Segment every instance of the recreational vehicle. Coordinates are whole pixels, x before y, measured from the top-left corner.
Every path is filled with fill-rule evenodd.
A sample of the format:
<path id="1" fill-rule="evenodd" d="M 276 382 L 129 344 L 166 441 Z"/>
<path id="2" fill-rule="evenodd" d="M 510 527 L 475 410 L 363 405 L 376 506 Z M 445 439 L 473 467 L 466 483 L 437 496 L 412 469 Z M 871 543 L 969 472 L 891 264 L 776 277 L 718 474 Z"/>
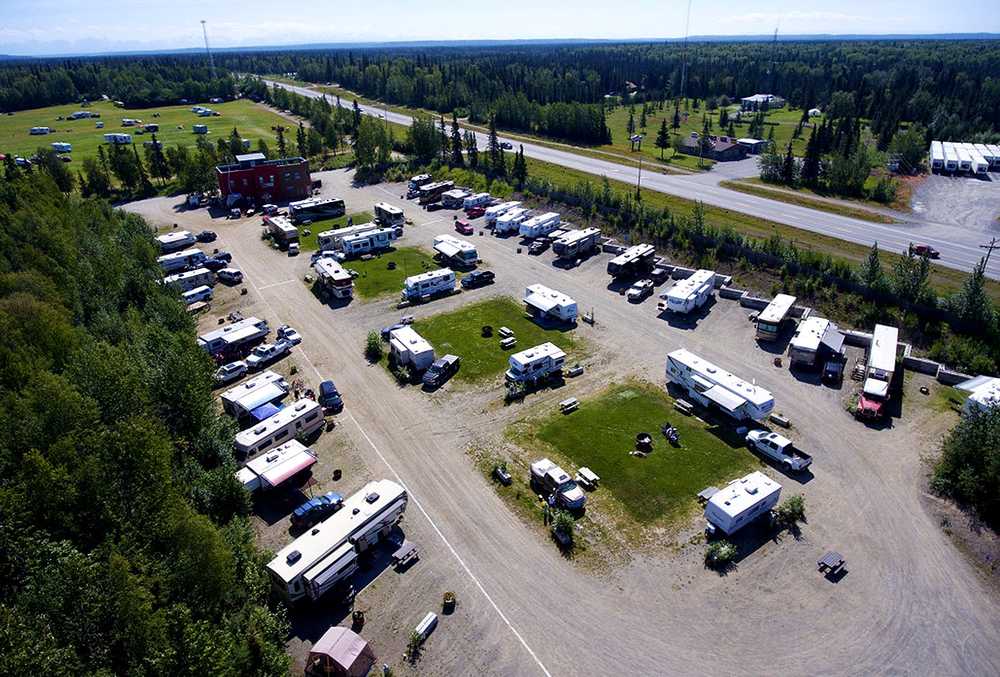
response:
<path id="1" fill-rule="evenodd" d="M 282 245 L 287 245 L 299 241 L 299 234 L 297 229 L 287 217 L 279 216 L 265 216 L 263 220 L 268 232 L 272 237 L 274 241 Z"/>
<path id="2" fill-rule="evenodd" d="M 384 227 L 392 227 L 405 225 L 405 216 L 403 210 L 388 203 L 384 202 L 379 202 L 374 205 L 374 212 L 375 218 L 378 224 Z"/>
<path id="3" fill-rule="evenodd" d="M 601 232 L 596 228 L 588 228 L 581 230 L 572 230 L 553 241 L 553 251 L 559 259 L 574 259 L 588 254 L 597 250 L 600 242 Z"/>
<path id="4" fill-rule="evenodd" d="M 389 535 L 392 530 L 402 519 L 408 500 L 406 489 L 391 480 L 380 480 L 368 484 L 357 493 L 345 500 L 342 508 L 282 549 L 267 566 L 275 591 L 291 603 L 307 599 L 318 600 L 338 583 L 352 575 L 358 569 L 357 556 Z"/>
<path id="5" fill-rule="evenodd" d="M 213 286 L 215 283 L 214 273 L 206 268 L 197 268 L 197 269 L 186 271 L 168 276 L 162 279 L 162 284 L 182 292 L 188 291 L 201 286 Z"/>
<path id="6" fill-rule="evenodd" d="M 206 261 L 207 257 L 200 249 L 193 248 L 183 250 L 160 256 L 157 260 L 164 272 L 169 273 L 181 270 L 185 268 L 202 265 Z"/>
<path id="7" fill-rule="evenodd" d="M 981 376 L 956 384 L 956 388 L 970 393 L 963 406 L 963 414 L 969 415 L 990 410 L 1000 406 L 1000 378 L 985 376 Z"/>
<path id="8" fill-rule="evenodd" d="M 509 201 L 489 207 L 485 210 L 484 217 L 486 225 L 491 226 L 496 224 L 498 218 L 502 216 L 511 210 L 520 206 L 520 201 Z"/>
<path id="9" fill-rule="evenodd" d="M 432 181 L 432 176 L 429 174 L 422 174 L 411 177 L 408 184 L 408 190 L 415 191 Z"/>
<path id="10" fill-rule="evenodd" d="M 124 145 L 132 143 L 132 137 L 130 134 L 122 133 L 105 133 L 103 136 L 105 142 L 113 145 Z"/>
<path id="11" fill-rule="evenodd" d="M 466 210 L 482 206 L 490 202 L 491 196 L 489 192 L 483 192 L 472 195 L 466 197 L 463 202 L 462 207 Z"/>
<path id="12" fill-rule="evenodd" d="M 271 370 L 262 372 L 222 393 L 220 398 L 225 412 L 239 421 L 253 418 L 253 412 L 265 405 L 279 402 L 285 398 L 289 391 L 289 385 L 283 376 Z"/>
<path id="13" fill-rule="evenodd" d="M 868 356 L 862 393 L 859 399 L 857 412 L 860 417 L 872 419 L 881 417 L 885 412 L 885 404 L 889 397 L 889 391 L 895 368 L 898 339 L 898 328 L 876 324 L 874 330 Z"/>
<path id="14" fill-rule="evenodd" d="M 202 285 L 181 293 L 181 299 L 187 306 L 197 302 L 210 300 L 212 298 L 213 292 L 211 287 L 207 285 Z"/>
<path id="15" fill-rule="evenodd" d="M 395 228 L 382 228 L 355 235 L 342 238 L 342 248 L 346 257 L 354 257 L 369 253 L 388 249 L 392 243 L 399 235 L 399 231 Z"/>
<path id="16" fill-rule="evenodd" d="M 782 486 L 759 471 L 755 471 L 742 478 L 734 481 L 710 497 L 705 508 L 704 515 L 709 525 L 708 529 L 713 532 L 717 529 L 727 535 L 731 535 L 763 515 L 767 515 L 778 502 Z"/>
<path id="17" fill-rule="evenodd" d="M 700 269 L 687 278 L 679 281 L 668 291 L 660 294 L 660 298 L 664 300 L 659 304 L 659 310 L 663 311 L 668 310 L 674 313 L 687 314 L 704 305 L 712 295 L 715 287 L 715 271 Z"/>
<path id="18" fill-rule="evenodd" d="M 197 135 L 203 135 L 208 134 L 208 126 L 204 124 L 193 124 L 192 127 L 192 132 Z"/>
<path id="19" fill-rule="evenodd" d="M 756 324 L 756 338 L 763 341 L 774 341 L 778 339 L 783 325 L 788 318 L 789 312 L 796 301 L 796 297 L 785 294 L 777 294 L 757 317 Z"/>
<path id="20" fill-rule="evenodd" d="M 576 321 L 578 311 L 576 302 L 570 297 L 562 293 L 551 289 L 540 284 L 534 284 L 526 288 L 523 299 L 529 313 L 534 317 L 554 319 L 566 323 L 572 323 Z"/>
<path id="21" fill-rule="evenodd" d="M 519 229 L 519 234 L 525 238 L 537 238 L 546 236 L 558 228 L 560 221 L 560 214 L 555 212 L 549 212 L 531 218 L 521 223 Z"/>
<path id="22" fill-rule="evenodd" d="M 655 266 L 656 254 L 655 247 L 650 244 L 639 244 L 630 247 L 607 263 L 607 273 L 613 277 L 637 277 L 648 273 Z"/>
<path id="23" fill-rule="evenodd" d="M 197 241 L 195 236 L 187 230 L 179 230 L 166 233 L 155 238 L 160 248 L 161 253 L 165 254 L 194 245 Z"/>
<path id="24" fill-rule="evenodd" d="M 240 457 L 251 457 L 269 450 L 289 440 L 308 435 L 317 430 L 324 424 L 322 408 L 315 400 L 304 398 L 278 411 L 255 426 L 236 434 L 235 447 Z"/>
<path id="25" fill-rule="evenodd" d="M 374 222 L 363 223 L 342 228 L 320 232 L 317 236 L 317 241 L 320 251 L 343 250 L 343 238 L 364 234 L 379 229 L 379 225 Z"/>
<path id="26" fill-rule="evenodd" d="M 46 135 L 50 133 L 51 129 L 45 126 L 38 126 L 30 128 L 30 135 Z"/>
<path id="27" fill-rule="evenodd" d="M 461 268 L 469 268 L 475 266 L 478 261 L 478 253 L 474 243 L 446 234 L 434 237 L 433 246 L 434 251 L 443 258 L 445 262 L 454 264 Z"/>
<path id="28" fill-rule="evenodd" d="M 678 349 L 668 355 L 666 363 L 666 376 L 667 380 L 685 389 L 692 400 L 704 407 L 715 405 L 722 411 L 739 421 L 747 420 L 762 421 L 769 416 L 774 406 L 774 399 L 770 392 L 753 383 L 749 383 L 684 349 Z"/>
<path id="29" fill-rule="evenodd" d="M 434 350 L 430 344 L 411 327 L 407 325 L 391 330 L 389 334 L 390 355 L 397 365 L 408 366 L 418 371 L 426 370 L 435 360 Z"/>
<path id="30" fill-rule="evenodd" d="M 296 440 L 292 440 L 248 461 L 245 466 L 235 473 L 236 478 L 248 492 L 267 491 L 281 486 L 286 482 L 310 469 L 317 461 L 316 455 L 307 447 Z"/>
<path id="31" fill-rule="evenodd" d="M 957 153 L 952 142 L 944 142 L 942 145 L 944 156 L 944 171 L 953 173 L 959 170 L 959 161 Z"/>
<path id="32" fill-rule="evenodd" d="M 821 317 L 810 317 L 800 322 L 789 344 L 788 354 L 791 366 L 808 367 L 816 367 L 833 358 L 839 359 L 843 351 L 844 336 L 833 322 Z"/>
<path id="33" fill-rule="evenodd" d="M 72 152 L 72 144 L 65 142 L 54 142 L 50 144 L 54 151 L 58 153 L 67 153 Z"/>
<path id="34" fill-rule="evenodd" d="M 344 215 L 346 211 L 344 199 L 316 197 L 290 202 L 288 206 L 288 215 L 294 223 L 300 223 L 307 220 L 312 221 L 323 219 L 336 218 Z"/>
<path id="35" fill-rule="evenodd" d="M 454 272 L 448 268 L 441 268 L 405 278 L 402 295 L 403 300 L 414 301 L 428 299 L 436 295 L 452 293 L 455 289 L 456 277 Z"/>
<path id="36" fill-rule="evenodd" d="M 441 195 L 441 206 L 447 209 L 458 209 L 462 207 L 466 198 L 470 196 L 470 191 L 463 189 L 454 189 L 443 192 Z"/>
<path id="37" fill-rule="evenodd" d="M 261 320 L 255 317 L 250 317 L 229 324 L 218 329 L 203 334 L 198 337 L 198 344 L 207 352 L 212 355 L 229 353 L 238 348 L 252 345 L 266 337 L 270 331 L 266 320 Z"/>
<path id="38" fill-rule="evenodd" d="M 527 208 L 515 207 L 508 210 L 496 219 L 494 229 L 494 234 L 499 235 L 505 234 L 511 232 L 517 232 L 521 223 L 529 218 L 530 212 Z"/>
<path id="39" fill-rule="evenodd" d="M 329 257 L 317 259 L 314 267 L 320 287 L 337 298 L 351 298 L 353 294 L 353 288 L 354 284 L 352 276 L 342 266 L 339 262 Z"/>
<path id="40" fill-rule="evenodd" d="M 943 147 L 941 141 L 935 140 L 931 144 L 929 154 L 930 160 L 929 165 L 932 172 L 938 172 L 944 170 L 944 163 L 945 159 Z"/>
<path id="41" fill-rule="evenodd" d="M 454 181 L 443 181 L 424 184 L 418 190 L 418 203 L 421 205 L 426 205 L 438 202 L 441 198 L 443 193 L 454 187 Z"/>
<path id="42" fill-rule="evenodd" d="M 535 383 L 546 378 L 560 373 L 564 365 L 566 353 L 550 342 L 546 342 L 511 355 L 509 359 L 509 368 L 505 373 L 505 378 L 508 383 Z"/>

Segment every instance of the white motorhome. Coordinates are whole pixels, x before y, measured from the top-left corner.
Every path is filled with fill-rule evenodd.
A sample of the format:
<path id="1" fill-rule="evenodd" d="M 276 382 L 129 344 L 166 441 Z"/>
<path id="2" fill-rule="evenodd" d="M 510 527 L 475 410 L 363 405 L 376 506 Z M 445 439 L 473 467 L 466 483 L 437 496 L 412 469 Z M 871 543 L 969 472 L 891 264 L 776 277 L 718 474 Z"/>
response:
<path id="1" fill-rule="evenodd" d="M 211 354 L 225 353 L 234 348 L 258 342 L 267 336 L 269 329 L 266 320 L 261 320 L 255 317 L 250 317 L 229 324 L 218 329 L 198 336 L 198 345 Z"/>
<path id="2" fill-rule="evenodd" d="M 662 301 L 658 306 L 660 311 L 668 310 L 674 313 L 683 314 L 689 313 L 705 304 L 712 296 L 715 286 L 716 272 L 709 270 L 699 269 L 686 279 L 680 280 L 668 291 L 660 294 Z"/>
<path id="3" fill-rule="evenodd" d="M 381 480 L 368 484 L 360 491 L 345 500 L 342 508 L 282 549 L 267 566 L 275 590 L 291 603 L 308 598 L 315 601 L 341 581 L 353 574 L 358 569 L 357 556 L 379 541 L 387 537 L 395 526 L 401 521 L 407 505 L 408 497 L 404 488 L 391 480 Z"/>
<path id="4" fill-rule="evenodd" d="M 566 356 L 565 352 L 550 342 L 546 342 L 511 355 L 509 359 L 509 368 L 505 373 L 506 382 L 533 383 L 562 371 Z"/>
<path id="5" fill-rule="evenodd" d="M 642 275 L 652 270 L 655 264 L 656 254 L 655 247 L 650 244 L 639 244 L 630 247 L 607 263 L 607 273 L 613 277 L 634 277 Z"/>
<path id="6" fill-rule="evenodd" d="M 731 535 L 763 515 L 767 514 L 777 504 L 780 497 L 781 485 L 759 471 L 755 471 L 738 480 L 733 481 L 710 497 L 705 507 L 704 516 L 708 522 L 710 531 L 719 530 L 727 535 Z"/>
<path id="7" fill-rule="evenodd" d="M 522 237 L 529 238 L 536 238 L 545 236 L 558 228 L 560 223 L 560 214 L 555 212 L 551 212 L 535 216 L 521 223 L 519 227 L 519 233 Z"/>
<path id="8" fill-rule="evenodd" d="M 345 256 L 354 257 L 369 253 L 388 249 L 399 235 L 397 228 L 382 228 L 342 238 L 342 246 Z"/>
<path id="9" fill-rule="evenodd" d="M 253 411 L 264 405 L 279 402 L 287 396 L 290 388 L 284 377 L 274 371 L 266 370 L 227 390 L 221 394 L 220 398 L 224 411 L 238 420 L 242 420 L 250 417 Z"/>
<path id="10" fill-rule="evenodd" d="M 277 243 L 284 244 L 288 244 L 299 241 L 299 233 L 296 227 L 288 217 L 274 215 L 272 216 L 264 216 L 263 220 L 268 232 Z"/>
<path id="11" fill-rule="evenodd" d="M 310 399 L 302 399 L 287 406 L 265 419 L 255 426 L 236 434 L 235 447 L 238 454 L 244 457 L 251 457 L 271 449 L 289 440 L 310 434 L 324 425 L 324 417 L 321 405 Z"/>
<path id="12" fill-rule="evenodd" d="M 825 318 L 814 316 L 801 321 L 789 343 L 788 353 L 791 366 L 814 367 L 831 357 L 839 356 L 843 349 L 844 336 L 840 331 L 836 324 Z"/>
<path id="13" fill-rule="evenodd" d="M 666 365 L 666 377 L 668 381 L 686 389 L 689 397 L 703 407 L 709 407 L 714 404 L 722 411 L 737 420 L 746 420 L 763 421 L 769 416 L 774 406 L 774 399 L 771 393 L 753 383 L 749 383 L 684 349 L 678 349 L 668 354 Z"/>
<path id="14" fill-rule="evenodd" d="M 175 289 L 181 292 L 192 290 L 197 287 L 206 286 L 214 286 L 215 282 L 215 278 L 214 273 L 206 268 L 199 268 L 187 271 L 163 277 L 162 284 Z"/>
<path id="15" fill-rule="evenodd" d="M 434 296 L 454 292 L 456 280 L 455 273 L 449 268 L 443 268 L 408 277 L 404 281 L 404 288 L 402 294 L 402 299 L 413 301 L 430 298 Z"/>
<path id="16" fill-rule="evenodd" d="M 422 174 L 411 177 L 408 183 L 409 190 L 414 191 L 426 184 L 432 182 L 432 176 L 429 174 Z"/>
<path id="17" fill-rule="evenodd" d="M 466 198 L 471 195 L 470 191 L 462 189 L 452 189 L 441 193 L 440 200 L 443 207 L 447 209 L 458 209 L 462 207 Z"/>
<path id="18" fill-rule="evenodd" d="M 54 142 L 50 144 L 54 151 L 58 153 L 67 153 L 72 152 L 72 144 L 65 142 Z"/>
<path id="19" fill-rule="evenodd" d="M 410 326 L 404 326 L 390 331 L 389 336 L 390 354 L 398 365 L 410 366 L 417 371 L 426 370 L 435 360 L 434 348 Z"/>
<path id="20" fill-rule="evenodd" d="M 786 294 L 777 294 L 768 305 L 758 314 L 756 322 L 756 338 L 765 341 L 774 341 L 778 339 L 783 325 L 788 318 L 789 312 L 796 301 L 796 297 Z"/>
<path id="21" fill-rule="evenodd" d="M 898 328 L 876 324 L 873 333 L 869 350 L 862 392 L 858 404 L 858 415 L 867 418 L 877 418 L 883 415 L 895 369 L 896 356 L 898 343 Z"/>
<path id="22" fill-rule="evenodd" d="M 457 238 L 449 234 L 442 234 L 434 238 L 433 248 L 446 262 L 455 264 L 459 267 L 466 268 L 475 266 L 479 259 L 477 250 L 474 244 L 468 241 Z"/>
<path id="23" fill-rule="evenodd" d="M 382 226 L 387 227 L 402 226 L 405 222 L 405 215 L 402 209 L 385 202 L 379 202 L 374 205 L 374 213 L 376 221 Z"/>
<path id="24" fill-rule="evenodd" d="M 578 312 L 577 303 L 567 295 L 539 284 L 534 284 L 526 288 L 523 299 L 529 313 L 534 317 L 551 318 L 562 322 L 571 323 L 576 321 Z"/>
<path id="25" fill-rule="evenodd" d="M 212 299 L 213 291 L 211 287 L 206 285 L 202 285 L 181 293 L 181 300 L 187 305 L 189 305 L 201 301 L 206 301 Z"/>
<path id="26" fill-rule="evenodd" d="M 126 145 L 132 143 L 132 137 L 130 134 L 122 133 L 105 133 L 103 136 L 105 142 L 114 145 Z"/>
<path id="27" fill-rule="evenodd" d="M 517 201 L 510 201 L 489 207 L 485 211 L 484 216 L 485 222 L 488 226 L 495 225 L 499 217 L 502 216 L 511 210 L 520 206 L 521 202 Z"/>
<path id="28" fill-rule="evenodd" d="M 192 248 L 163 255 L 157 258 L 157 261 L 165 273 L 169 273 L 183 269 L 188 267 L 199 266 L 205 262 L 207 258 L 205 254 L 200 249 Z"/>
<path id="29" fill-rule="evenodd" d="M 513 207 L 506 211 L 495 220 L 494 234 L 499 235 L 511 232 L 517 232 L 522 222 L 528 219 L 531 213 L 528 209 L 520 207 Z"/>
<path id="30" fill-rule="evenodd" d="M 196 243 L 196 237 L 190 232 L 183 229 L 178 231 L 173 231 L 160 235 L 155 238 L 160 248 L 161 253 L 165 254 L 187 247 Z"/>
<path id="31" fill-rule="evenodd" d="M 573 259 L 596 251 L 600 243 L 601 231 L 596 228 L 588 228 L 580 230 L 571 230 L 558 238 L 553 243 L 553 251 L 559 259 Z"/>
<path id="32" fill-rule="evenodd" d="M 353 279 L 349 272 L 336 260 L 328 257 L 324 257 L 317 260 L 314 266 L 318 281 L 322 288 L 338 298 L 351 298 L 353 294 Z"/>
<path id="33" fill-rule="evenodd" d="M 466 210 L 483 205 L 489 202 L 491 198 L 490 192 L 483 192 L 468 196 L 464 199 L 462 207 Z"/>
<path id="34" fill-rule="evenodd" d="M 379 225 L 373 221 L 368 223 L 358 224 L 342 228 L 320 232 L 317 236 L 317 243 L 320 250 L 325 251 L 342 250 L 344 238 L 352 237 L 374 231 L 379 229 Z"/>
<path id="35" fill-rule="evenodd" d="M 236 478 L 244 488 L 251 492 L 266 491 L 279 487 L 287 481 L 312 467 L 317 461 L 316 455 L 307 447 L 296 440 L 292 440 L 248 461 L 245 466 L 235 473 Z"/>

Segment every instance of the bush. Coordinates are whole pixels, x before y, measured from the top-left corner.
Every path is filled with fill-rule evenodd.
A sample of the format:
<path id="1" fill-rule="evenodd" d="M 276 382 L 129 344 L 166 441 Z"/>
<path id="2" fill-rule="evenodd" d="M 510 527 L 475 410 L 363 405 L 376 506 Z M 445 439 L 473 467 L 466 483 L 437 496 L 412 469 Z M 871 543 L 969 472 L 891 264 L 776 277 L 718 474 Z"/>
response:
<path id="1" fill-rule="evenodd" d="M 792 526 L 800 522 L 805 521 L 805 514 L 804 499 L 802 495 L 796 495 L 790 497 L 786 500 L 775 510 L 776 522 L 782 526 Z"/>
<path id="2" fill-rule="evenodd" d="M 368 333 L 366 341 L 365 352 L 365 357 L 372 363 L 380 361 L 383 355 L 383 350 L 381 338 L 378 332 L 373 330 Z"/>
<path id="3" fill-rule="evenodd" d="M 985 521 L 995 528 L 1000 522 L 1000 410 L 996 408 L 964 417 L 945 439 L 942 445 L 942 454 L 933 471 L 932 487 L 936 492 L 950 497 L 974 508 Z"/>
<path id="4" fill-rule="evenodd" d="M 572 516 L 566 511 L 562 510 L 558 510 L 553 513 L 551 527 L 553 534 L 561 535 L 564 540 L 571 546 L 574 540 L 574 533 L 575 521 Z"/>
<path id="5" fill-rule="evenodd" d="M 724 540 L 712 541 L 706 548 L 705 557 L 705 564 L 711 568 L 720 569 L 725 568 L 732 564 L 738 555 L 738 550 L 736 546 Z"/>

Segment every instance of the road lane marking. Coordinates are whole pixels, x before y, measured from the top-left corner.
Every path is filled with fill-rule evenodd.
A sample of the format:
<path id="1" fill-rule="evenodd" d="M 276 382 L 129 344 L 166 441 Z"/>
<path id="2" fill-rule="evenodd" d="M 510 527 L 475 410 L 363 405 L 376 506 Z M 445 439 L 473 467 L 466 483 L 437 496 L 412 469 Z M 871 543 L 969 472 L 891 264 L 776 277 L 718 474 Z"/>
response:
<path id="1" fill-rule="evenodd" d="M 273 283 L 260 287 L 259 290 L 269 289 L 275 287 L 281 286 L 287 284 L 292 283 L 298 281 L 295 279 L 288 279 L 280 282 Z M 256 285 L 253 286 L 257 289 Z"/>

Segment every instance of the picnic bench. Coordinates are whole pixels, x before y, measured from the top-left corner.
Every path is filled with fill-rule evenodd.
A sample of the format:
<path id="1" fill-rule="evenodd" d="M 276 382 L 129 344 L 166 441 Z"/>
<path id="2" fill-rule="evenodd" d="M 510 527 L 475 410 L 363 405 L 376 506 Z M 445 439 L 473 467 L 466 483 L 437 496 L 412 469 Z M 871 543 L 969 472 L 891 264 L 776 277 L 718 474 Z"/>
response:
<path id="1" fill-rule="evenodd" d="M 502 338 L 506 338 L 513 337 L 515 333 L 511 329 L 505 326 L 501 326 L 498 331 L 498 335 Z"/>
<path id="2" fill-rule="evenodd" d="M 574 397 L 575 398 L 569 398 L 562 401 L 559 404 L 560 409 L 563 414 L 567 414 L 575 410 L 579 407 L 579 403 L 578 399 Z"/>
<path id="3" fill-rule="evenodd" d="M 836 574 L 845 566 L 845 559 L 841 554 L 834 551 L 828 551 L 818 560 L 817 565 L 819 571 L 829 575 Z"/>
<path id="4" fill-rule="evenodd" d="M 691 415 L 693 411 L 693 407 L 692 404 L 683 399 L 677 399 L 674 403 L 674 408 L 678 411 L 686 415 Z"/>
<path id="5" fill-rule="evenodd" d="M 501 349 L 509 349 L 515 346 L 517 342 L 517 338 L 510 336 L 505 338 L 501 339 L 500 344 Z"/>
<path id="6" fill-rule="evenodd" d="M 392 560 L 395 565 L 400 566 L 405 566 L 419 558 L 417 546 L 411 541 L 404 539 L 397 549 L 392 555 Z"/>
<path id="7" fill-rule="evenodd" d="M 586 467 L 579 468 L 575 477 L 575 481 L 589 490 L 595 490 L 600 482 L 600 477 L 590 469 Z"/>

